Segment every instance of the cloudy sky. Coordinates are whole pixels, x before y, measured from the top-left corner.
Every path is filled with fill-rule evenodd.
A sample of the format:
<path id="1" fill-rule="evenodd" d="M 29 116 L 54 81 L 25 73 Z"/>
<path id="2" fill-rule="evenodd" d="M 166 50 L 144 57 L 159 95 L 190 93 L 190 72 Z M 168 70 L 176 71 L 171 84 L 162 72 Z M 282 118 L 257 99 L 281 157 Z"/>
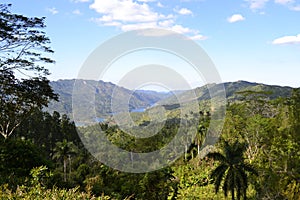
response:
<path id="1" fill-rule="evenodd" d="M 89 54 L 103 42 L 121 33 L 142 28 L 163 28 L 177 32 L 195 41 L 203 48 L 213 61 L 223 81 L 232 81 L 243 80 L 273 84 L 300 87 L 300 1 L 296 0 L 183 0 L 21 0 L 4 0 L 5 3 L 12 3 L 12 12 L 33 16 L 46 17 L 46 33 L 51 39 L 51 45 L 55 51 L 54 58 L 57 62 L 49 70 L 53 73 L 49 78 L 53 80 L 77 77 L 78 71 Z M 189 80 L 194 83 L 198 80 Z"/>

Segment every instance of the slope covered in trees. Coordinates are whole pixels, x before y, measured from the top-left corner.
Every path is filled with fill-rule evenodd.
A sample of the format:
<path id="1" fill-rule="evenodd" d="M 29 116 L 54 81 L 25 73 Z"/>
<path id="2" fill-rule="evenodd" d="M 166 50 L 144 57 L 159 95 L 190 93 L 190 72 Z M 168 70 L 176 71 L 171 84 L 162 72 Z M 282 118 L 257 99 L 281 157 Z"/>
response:
<path id="1" fill-rule="evenodd" d="M 115 100 L 121 102 L 122 98 L 128 94 L 132 94 L 128 109 L 131 110 L 150 107 L 154 104 L 163 105 L 167 108 L 173 109 L 178 103 L 178 98 L 187 101 L 191 101 L 190 97 L 196 95 L 199 101 L 206 101 L 211 99 L 208 88 L 217 93 L 219 90 L 223 89 L 223 85 L 219 84 L 211 84 L 188 91 L 175 91 L 167 93 L 161 92 L 138 90 L 134 92 L 125 88 L 119 87 L 112 83 L 107 82 L 86 80 L 87 88 L 94 92 L 95 96 L 95 101 L 97 116 L 105 118 L 112 114 L 111 105 L 112 95 L 115 91 L 119 92 L 114 96 Z M 235 82 L 231 82 L 223 83 L 228 101 L 235 101 L 240 99 L 242 97 L 237 93 L 243 91 L 268 92 L 268 98 L 273 99 L 280 97 L 286 97 L 290 96 L 292 88 L 279 86 L 254 83 L 243 81 L 239 81 Z M 50 82 L 53 91 L 59 95 L 60 102 L 51 101 L 46 110 L 51 113 L 57 111 L 63 114 L 67 114 L 72 119 L 72 96 L 75 80 L 61 80 Z M 87 99 L 81 98 L 79 104 L 84 104 Z M 86 113 L 86 118 L 88 118 L 88 113 Z"/>
<path id="2" fill-rule="evenodd" d="M 272 100 L 258 99 L 253 92 L 246 100 L 233 103 L 227 107 L 227 112 L 225 122 L 220 139 L 211 152 L 216 152 L 227 156 L 228 162 L 237 163 L 237 175 L 240 179 L 228 179 L 229 182 L 220 181 L 218 173 L 224 173 L 223 177 L 230 177 L 230 168 L 222 167 L 223 158 L 217 155 L 206 157 L 200 157 L 197 150 L 198 142 L 197 137 L 188 148 L 186 153 L 174 163 L 168 167 L 157 171 L 139 174 L 124 173 L 110 168 L 101 163 L 88 153 L 78 137 L 74 123 L 70 122 L 66 115 L 60 116 L 57 112 L 52 115 L 38 111 L 22 126 L 17 129 L 13 137 L 6 141 L 2 140 L 1 151 L 1 170 L 2 184 L 7 183 L 10 190 L 11 195 L 18 195 L 13 193 L 17 185 L 25 185 L 33 190 L 45 190 L 50 189 L 54 186 L 69 189 L 77 187 L 77 191 L 101 197 L 101 195 L 108 196 L 113 199 L 195 199 L 224 199 L 224 191 L 231 198 L 232 193 L 230 180 L 234 185 L 234 200 L 239 196 L 251 199 L 298 199 L 300 195 L 299 190 L 300 186 L 299 179 L 300 147 L 299 128 L 300 94 L 297 88 L 289 98 L 279 98 Z M 148 152 L 162 147 L 172 139 L 178 130 L 179 118 L 167 121 L 159 133 L 150 138 L 136 139 L 122 131 L 118 126 L 104 123 L 80 128 L 79 132 L 87 138 L 94 134 L 104 134 L 114 144 L 128 151 L 141 152 Z M 30 180 L 30 169 L 41 165 L 47 166 L 51 176 L 43 178 L 44 189 L 34 189 L 25 179 Z M 39 155 L 39 164 L 29 161 L 30 165 L 25 165 L 29 154 L 32 159 Z M 9 169 L 22 169 L 23 171 L 13 173 Z M 204 119 L 199 123 L 206 127 L 208 125 Z M 198 119 L 194 114 L 188 120 Z M 134 163 L 136 158 L 134 156 L 130 165 Z M 204 138 L 200 142 L 204 142 L 206 133 L 204 131 Z M 18 151 L 18 145 L 24 150 Z M 109 155 L 109 150 L 102 156 Z M 215 194 L 215 187 L 220 189 Z M 22 161 L 15 164 L 14 160 Z M 197 130 L 201 132 L 201 125 Z M 253 170 L 254 174 L 248 172 Z M 147 131 L 152 132 L 151 128 Z"/>
<path id="3" fill-rule="evenodd" d="M 148 91 L 138 90 L 134 92 L 125 88 L 121 87 L 109 82 L 86 80 L 84 82 L 85 85 L 80 92 L 84 93 L 88 90 L 95 95 L 95 102 L 97 114 L 100 117 L 104 117 L 108 116 L 112 114 L 111 103 L 113 93 L 115 98 L 119 103 L 127 95 L 132 95 L 127 109 L 131 110 L 148 107 L 152 105 L 158 101 L 170 95 L 169 93 L 163 93 L 152 91 Z M 75 79 L 71 80 L 60 80 L 51 82 L 50 84 L 53 89 L 59 96 L 60 101 L 58 102 L 52 101 L 45 109 L 49 112 L 57 111 L 63 114 L 66 114 L 70 117 L 72 117 L 72 96 L 74 87 Z M 82 98 L 78 104 L 84 104 L 87 99 Z M 88 112 L 87 114 L 86 118 L 88 118 Z"/>
<path id="4" fill-rule="evenodd" d="M 229 103 L 226 108 L 225 122 L 218 141 L 207 156 L 202 156 L 201 145 L 209 138 L 209 125 L 215 122 L 211 117 L 213 110 L 207 97 L 207 88 L 198 88 L 200 111 L 188 113 L 182 118 L 180 114 L 180 105 L 169 103 L 162 104 L 167 113 L 148 127 L 150 118 L 146 113 L 132 114 L 135 122 L 131 129 L 147 126 L 145 130 L 148 134 L 155 132 L 157 127 L 161 127 L 156 135 L 146 138 L 136 138 L 126 132 L 120 127 L 110 121 L 77 128 L 67 115 L 56 111 L 49 113 L 42 110 L 51 100 L 56 100 L 57 96 L 50 86 L 46 77 L 48 72 L 42 65 L 54 62 L 43 55 L 53 51 L 48 47 L 49 40 L 40 29 L 44 28 L 44 19 L 12 14 L 9 10 L 9 5 L 0 4 L 0 90 L 1 94 L 0 123 L 0 199 L 156 199 L 226 199 L 226 195 L 234 199 L 280 199 L 299 200 L 300 196 L 300 89 L 296 89 L 243 82 L 225 83 Z M 146 163 L 138 162 L 140 158 L 131 155 L 130 151 L 142 153 L 149 152 L 162 148 L 174 138 L 180 128 L 187 134 L 177 138 L 179 142 L 168 153 L 177 153 L 177 147 L 185 150 L 179 158 L 164 168 L 145 173 L 127 173 L 111 168 L 100 162 L 87 151 L 82 141 L 91 140 L 90 144 L 102 148 L 101 141 L 94 139 L 98 136 L 104 136 L 114 145 L 126 151 L 127 163 L 120 162 L 120 157 L 109 149 L 99 152 L 100 156 L 110 156 L 116 164 L 124 164 L 137 168 L 146 167 Z M 137 103 L 162 98 L 159 94 L 151 93 L 150 96 L 139 96 Z M 198 122 L 196 127 L 192 127 L 195 136 L 187 146 L 184 141 L 189 134 L 188 130 L 195 121 Z M 27 71 L 38 74 L 34 77 L 18 78 L 17 73 L 25 75 Z M 188 100 L 190 91 L 181 94 Z M 161 159 L 149 165 L 160 165 Z M 220 85 L 212 85 L 209 87 L 220 87 Z"/>

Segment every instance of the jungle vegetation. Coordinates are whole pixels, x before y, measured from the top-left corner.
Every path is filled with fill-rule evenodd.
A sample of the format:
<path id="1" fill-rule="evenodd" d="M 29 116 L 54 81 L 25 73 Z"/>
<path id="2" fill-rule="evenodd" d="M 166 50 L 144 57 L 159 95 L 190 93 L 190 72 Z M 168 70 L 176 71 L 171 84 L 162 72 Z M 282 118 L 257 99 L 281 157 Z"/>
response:
<path id="1" fill-rule="evenodd" d="M 110 120 L 88 126 L 76 127 L 74 122 L 65 114 L 56 111 L 49 113 L 44 108 L 52 101 L 58 101 L 59 97 L 52 88 L 48 79 L 49 72 L 46 66 L 55 62 L 48 56 L 53 52 L 50 46 L 50 40 L 43 31 L 45 24 L 44 18 L 28 17 L 10 12 L 10 5 L 0 4 L 0 162 L 0 199 L 173 199 L 283 199 L 300 200 L 300 88 L 291 89 L 283 95 L 274 95 L 262 87 L 263 91 L 248 90 L 240 91 L 227 90 L 239 98 L 229 99 L 226 109 L 225 122 L 219 139 L 207 156 L 199 156 L 207 137 L 209 125 L 212 121 L 211 116 L 212 110 L 207 99 L 199 99 L 200 112 L 192 113 L 180 118 L 180 107 L 168 106 L 168 120 L 158 121 L 147 127 L 147 133 L 155 132 L 158 125 L 162 127 L 157 134 L 149 138 L 136 139 L 124 131 Z M 139 152 L 149 152 L 162 148 L 175 136 L 180 126 L 187 128 L 196 121 L 198 125 L 194 127 L 195 135 L 189 146 L 182 146 L 186 150 L 182 156 L 165 168 L 146 173 L 126 173 L 111 168 L 100 162 L 90 154 L 83 144 L 83 140 L 91 139 L 93 135 L 103 134 L 113 144 L 128 151 Z M 151 122 L 145 113 L 131 113 L 138 126 L 146 126 Z M 130 165 L 135 165 L 136 157 L 130 157 L 131 161 Z M 102 143 L 92 143 L 98 147 Z M 109 149 L 103 156 L 110 154 Z"/>

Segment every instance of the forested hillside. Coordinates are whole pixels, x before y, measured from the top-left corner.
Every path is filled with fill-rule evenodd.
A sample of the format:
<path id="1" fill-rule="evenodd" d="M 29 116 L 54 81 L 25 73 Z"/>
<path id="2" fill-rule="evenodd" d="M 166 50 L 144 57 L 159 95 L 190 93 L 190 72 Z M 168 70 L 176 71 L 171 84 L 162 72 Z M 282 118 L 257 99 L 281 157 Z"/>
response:
<path id="1" fill-rule="evenodd" d="M 109 82 L 85 80 L 85 88 L 95 95 L 95 103 L 96 107 L 97 115 L 101 117 L 105 117 L 111 115 L 112 111 L 111 106 L 112 95 L 115 94 L 116 101 L 120 101 L 127 95 L 132 95 L 129 105 L 129 110 L 137 109 L 143 107 L 145 108 L 150 106 L 162 99 L 168 97 L 170 93 L 157 92 L 153 91 L 144 91 L 142 90 L 132 91 Z M 72 117 L 72 98 L 73 88 L 75 83 L 75 79 L 71 80 L 60 80 L 51 82 L 50 84 L 53 89 L 59 96 L 59 102 L 51 101 L 46 109 L 49 112 L 57 111 L 63 114 L 66 114 L 70 117 Z M 86 99 L 82 98 L 80 104 L 85 104 Z M 88 91 L 81 91 L 86 93 Z"/>
<path id="2" fill-rule="evenodd" d="M 61 195 L 61 188 L 76 188 L 78 199 L 82 192 L 103 198 L 120 199 L 171 199 L 224 199 L 225 194 L 229 196 L 235 194 L 234 199 L 247 196 L 248 199 L 298 199 L 300 195 L 299 191 L 300 165 L 300 140 L 299 136 L 300 112 L 300 93 L 298 89 L 293 91 L 291 97 L 270 100 L 261 97 L 261 93 L 255 93 L 247 94 L 247 100 L 236 102 L 227 107 L 226 118 L 220 139 L 208 157 L 199 157 L 198 144 L 202 144 L 205 140 L 207 135 L 207 128 L 210 122 L 209 109 L 203 110 L 198 114 L 194 113 L 187 117 L 187 125 L 194 120 L 200 120 L 196 136 L 183 156 L 168 167 L 157 171 L 139 174 L 124 173 L 110 168 L 96 160 L 87 151 L 78 137 L 74 123 L 70 122 L 65 115 L 61 116 L 57 113 L 50 114 L 37 111 L 20 126 L 10 138 L 1 142 L 1 166 L 2 196 L 24 197 L 25 191 L 44 192 L 50 196 L 50 189 L 55 185 L 58 194 L 51 192 L 51 195 Z M 79 130 L 83 139 L 93 138 L 94 134 L 104 134 L 114 144 L 130 152 L 149 152 L 159 149 L 169 142 L 177 132 L 181 119 L 175 116 L 164 123 L 163 128 L 153 137 L 142 139 L 135 139 L 114 125 L 102 123 L 80 128 Z M 29 180 L 37 180 L 42 184 L 37 187 L 32 187 Z M 13 193 L 18 185 L 25 185 L 26 189 L 18 188 L 21 192 Z M 132 156 L 132 162 L 127 164 L 134 166 L 136 158 Z M 47 166 L 47 168 L 39 168 L 34 171 L 30 170 L 39 166 Z M 109 156 L 111 152 L 107 151 L 103 155 Z M 73 196 L 66 191 L 65 195 Z M 212 153 L 219 152 L 219 156 Z M 142 163 L 137 163 L 138 168 Z M 142 122 L 137 126 L 143 126 Z M 153 124 L 153 130 L 157 127 Z M 148 132 L 152 131 L 148 126 Z M 119 158 L 115 157 L 117 163 Z"/>
<path id="3" fill-rule="evenodd" d="M 292 88 L 287 86 L 286 87 L 273 85 L 269 85 L 261 83 L 257 83 L 244 81 L 238 81 L 234 82 L 227 82 L 220 84 L 210 84 L 187 91 L 182 91 L 179 93 L 177 98 L 183 99 L 186 101 L 192 101 L 190 98 L 196 96 L 198 101 L 207 100 L 211 100 L 213 95 L 217 96 L 223 90 L 225 90 L 226 96 L 227 101 L 231 102 L 236 101 L 241 99 L 241 95 L 238 93 L 249 91 L 267 93 L 269 99 L 274 99 L 280 97 L 287 97 L 291 95 Z M 160 104 L 173 104 L 177 102 L 176 97 L 172 96 L 161 101 Z M 214 94 L 209 94 L 211 90 Z"/>
<path id="4" fill-rule="evenodd" d="M 71 114 L 71 100 L 73 80 L 67 80 L 50 83 L 47 77 L 49 72 L 46 66 L 55 62 L 48 56 L 54 52 L 49 45 L 50 41 L 43 30 L 45 27 L 44 18 L 28 17 L 10 12 L 10 5 L 0 3 L 0 199 L 37 199 L 42 200 L 63 199 L 68 200 L 72 199 L 161 200 L 227 199 L 300 200 L 300 89 L 252 83 L 243 81 L 221 84 L 212 84 L 190 91 L 185 91 L 175 94 L 184 96 L 184 105 L 177 103 L 170 94 L 145 91 L 134 92 L 128 110 L 157 104 L 143 112 L 130 112 L 125 118 L 125 126 L 121 125 L 111 115 L 104 121 L 77 127 L 67 114 Z M 97 94 L 96 101 L 98 111 L 106 116 L 111 112 L 110 107 L 111 93 L 115 85 L 104 82 L 81 80 L 85 86 Z M 208 98 L 208 86 L 217 92 L 225 88 L 228 102 L 220 108 L 226 110 L 226 115 L 213 118 L 214 114 L 219 114 L 211 104 L 216 100 Z M 119 87 L 117 97 L 121 98 L 133 92 Z M 183 108 L 194 108 L 196 102 L 197 109 L 182 114 Z M 224 120 L 224 124 L 218 129 L 210 129 L 215 125 Z M 44 110 L 50 104 L 54 110 Z M 145 154 L 149 155 L 148 160 L 141 159 Z M 86 102 L 89 98 L 82 96 L 82 102 Z M 191 92 L 197 94 L 195 100 Z M 109 161 L 111 165 L 106 165 L 104 161 Z M 114 147 L 109 149 L 106 143 Z M 60 100 L 60 104 L 52 103 Z M 164 148 L 171 143 L 170 148 Z M 207 142 L 213 138 L 214 142 Z"/>
<path id="5" fill-rule="evenodd" d="M 118 86 L 112 83 L 100 81 L 85 80 L 85 85 L 95 96 L 95 103 L 94 103 L 97 114 L 98 117 L 106 118 L 112 115 L 111 104 L 113 94 L 116 102 L 121 102 L 126 95 L 132 95 L 128 106 L 129 111 L 135 110 L 141 108 L 147 108 L 155 104 L 159 105 L 163 105 L 171 107 L 175 104 L 178 104 L 178 99 L 188 102 L 194 100 L 189 98 L 196 96 L 199 102 L 206 101 L 211 99 L 211 94 L 209 93 L 209 89 L 214 92 L 216 97 L 224 88 L 226 92 L 226 97 L 228 101 L 238 101 L 241 97 L 238 92 L 252 91 L 268 93 L 268 99 L 274 99 L 280 97 L 287 97 L 291 95 L 292 88 L 272 85 L 268 85 L 260 83 L 253 83 L 244 81 L 230 82 L 222 84 L 210 84 L 187 91 L 181 91 L 159 92 L 143 90 L 132 91 Z M 75 80 L 62 80 L 49 82 L 55 93 L 59 95 L 59 102 L 51 101 L 45 110 L 51 113 L 57 111 L 62 114 L 66 114 L 72 118 L 72 96 Z M 78 104 L 85 104 L 88 99 L 82 98 Z M 86 118 L 88 118 L 89 113 L 86 113 Z M 82 87 L 82 92 L 86 93 Z M 117 90 L 117 94 L 113 93 Z"/>

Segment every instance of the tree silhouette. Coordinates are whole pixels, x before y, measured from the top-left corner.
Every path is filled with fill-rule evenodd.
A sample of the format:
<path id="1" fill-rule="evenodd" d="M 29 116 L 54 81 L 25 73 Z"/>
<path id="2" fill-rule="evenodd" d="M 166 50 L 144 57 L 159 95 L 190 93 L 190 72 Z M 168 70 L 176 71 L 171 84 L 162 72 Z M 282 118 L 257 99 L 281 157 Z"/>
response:
<path id="1" fill-rule="evenodd" d="M 53 91 L 49 84 L 49 80 L 45 77 L 50 74 L 43 65 L 54 62 L 53 60 L 43 55 L 46 53 L 54 53 L 48 45 L 50 42 L 41 29 L 45 27 L 44 22 L 44 18 L 29 18 L 22 15 L 14 14 L 9 11 L 10 4 L 0 4 L 0 133 L 6 140 L 22 122 L 26 118 L 37 108 L 41 109 L 43 106 L 47 106 L 50 100 L 58 100 L 57 96 Z"/>
<path id="2" fill-rule="evenodd" d="M 64 180 L 66 183 L 67 179 L 67 174 L 66 176 L 67 170 L 67 162 L 71 155 L 76 154 L 77 150 L 76 146 L 72 143 L 74 142 L 68 142 L 65 138 L 62 142 L 58 142 L 57 141 L 56 146 L 54 149 L 54 153 L 53 158 L 56 159 L 61 159 L 63 160 L 63 164 Z M 71 167 L 69 162 L 69 168 Z"/>
<path id="3" fill-rule="evenodd" d="M 199 114 L 200 118 L 198 128 L 197 133 L 195 137 L 195 143 L 197 146 L 197 153 L 200 160 L 200 154 L 201 146 L 203 143 L 206 137 L 208 129 L 210 122 L 210 113 L 208 112 L 207 111 L 205 115 L 203 111 L 200 111 Z"/>
<path id="4" fill-rule="evenodd" d="M 211 172 L 211 177 L 215 185 L 215 192 L 218 193 L 221 183 L 223 180 L 223 185 L 222 189 L 226 198 L 229 191 L 231 192 L 232 200 L 236 199 L 240 199 L 242 197 L 246 198 L 246 192 L 248 185 L 248 176 L 247 172 L 257 175 L 259 174 L 256 171 L 251 165 L 244 162 L 243 154 L 247 147 L 245 144 L 240 143 L 236 141 L 232 144 L 230 144 L 225 140 L 223 150 L 223 154 L 218 152 L 210 153 L 207 156 L 207 157 L 220 162 L 218 166 Z"/>

